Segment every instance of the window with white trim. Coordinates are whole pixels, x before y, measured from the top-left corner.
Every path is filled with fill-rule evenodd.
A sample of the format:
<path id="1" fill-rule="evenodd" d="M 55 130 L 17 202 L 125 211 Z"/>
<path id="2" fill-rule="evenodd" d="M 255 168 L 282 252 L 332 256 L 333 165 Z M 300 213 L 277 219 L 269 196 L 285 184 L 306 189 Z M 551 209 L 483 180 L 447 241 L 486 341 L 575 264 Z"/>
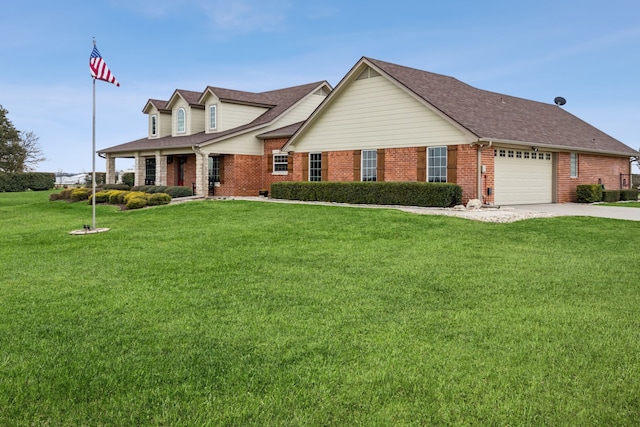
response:
<path id="1" fill-rule="evenodd" d="M 288 154 L 273 154 L 273 175 L 286 175 L 288 172 Z"/>
<path id="2" fill-rule="evenodd" d="M 570 177 L 573 178 L 577 178 L 578 176 L 578 154 L 576 153 L 570 153 Z"/>
<path id="3" fill-rule="evenodd" d="M 216 130 L 217 126 L 217 106 L 215 103 L 214 105 L 210 105 L 209 110 L 209 129 L 212 130 Z"/>
<path id="4" fill-rule="evenodd" d="M 361 155 L 361 181 L 377 181 L 377 150 L 362 150 Z"/>
<path id="5" fill-rule="evenodd" d="M 151 136 L 157 136 L 157 115 L 154 114 L 150 116 L 150 130 Z"/>
<path id="6" fill-rule="evenodd" d="M 442 146 L 440 147 L 427 147 L 427 182 L 447 182 L 447 146 Z M 503 156 L 502 149 L 500 155 Z"/>
<path id="7" fill-rule="evenodd" d="M 309 153 L 309 181 L 322 181 L 322 153 Z"/>
<path id="8" fill-rule="evenodd" d="M 185 133 L 186 131 L 186 113 L 184 108 L 179 108 L 177 111 L 177 122 L 176 133 Z"/>

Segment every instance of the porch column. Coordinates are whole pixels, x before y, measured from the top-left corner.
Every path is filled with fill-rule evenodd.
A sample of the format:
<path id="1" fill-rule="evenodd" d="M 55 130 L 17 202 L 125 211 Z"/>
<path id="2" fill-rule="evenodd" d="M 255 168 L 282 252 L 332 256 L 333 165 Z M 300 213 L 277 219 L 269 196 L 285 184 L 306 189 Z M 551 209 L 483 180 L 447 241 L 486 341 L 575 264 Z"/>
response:
<path id="1" fill-rule="evenodd" d="M 115 159 L 115 157 L 113 157 L 109 154 L 106 154 L 106 174 L 105 183 L 108 184 L 115 184 L 116 182 Z"/>
<path id="2" fill-rule="evenodd" d="M 156 171 L 156 185 L 160 185 L 163 186 L 167 185 L 167 155 L 161 155 L 159 150 L 155 151 Z"/>
<path id="3" fill-rule="evenodd" d="M 208 194 L 208 155 L 194 149 L 196 156 L 196 186 L 195 195 L 206 197 Z"/>
<path id="4" fill-rule="evenodd" d="M 135 165 L 134 167 L 135 171 L 134 186 L 140 186 L 144 185 L 146 171 L 145 170 L 145 158 L 140 156 L 139 153 L 135 153 Z"/>

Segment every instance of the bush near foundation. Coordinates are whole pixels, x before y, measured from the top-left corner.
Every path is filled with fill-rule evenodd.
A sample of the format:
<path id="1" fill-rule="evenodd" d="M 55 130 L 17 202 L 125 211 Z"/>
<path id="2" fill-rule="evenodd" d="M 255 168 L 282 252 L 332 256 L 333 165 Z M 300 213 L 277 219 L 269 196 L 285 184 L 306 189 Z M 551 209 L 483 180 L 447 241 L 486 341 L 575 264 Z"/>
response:
<path id="1" fill-rule="evenodd" d="M 602 193 L 602 201 L 605 202 L 614 203 L 620 201 L 620 190 L 603 190 Z"/>
<path id="2" fill-rule="evenodd" d="M 620 200 L 623 201 L 637 201 L 638 199 L 639 191 L 636 189 L 627 189 L 623 190 L 620 190 Z"/>
<path id="3" fill-rule="evenodd" d="M 577 186 L 576 194 L 578 203 L 592 203 L 602 201 L 602 186 L 598 184 L 583 184 Z"/>
<path id="4" fill-rule="evenodd" d="M 145 197 L 135 196 L 130 198 L 129 198 L 127 202 L 126 203 L 126 207 L 129 209 L 137 209 L 145 207 L 147 205 L 148 199 Z"/>
<path id="5" fill-rule="evenodd" d="M 462 203 L 462 190 L 459 185 L 448 183 L 401 182 L 280 182 L 271 184 L 271 194 L 273 198 L 294 200 L 334 202 L 341 203 L 393 205 L 434 207 L 449 207 Z"/>

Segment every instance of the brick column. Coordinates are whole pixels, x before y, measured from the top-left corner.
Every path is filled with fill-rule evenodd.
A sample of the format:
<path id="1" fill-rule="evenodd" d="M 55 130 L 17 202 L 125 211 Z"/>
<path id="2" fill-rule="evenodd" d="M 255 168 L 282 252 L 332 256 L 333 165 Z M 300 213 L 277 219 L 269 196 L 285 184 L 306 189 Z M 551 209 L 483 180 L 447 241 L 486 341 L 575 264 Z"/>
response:
<path id="1" fill-rule="evenodd" d="M 156 151 L 155 155 L 156 165 L 156 185 L 160 185 L 164 186 L 167 185 L 167 155 L 160 155 L 160 151 Z"/>
<path id="2" fill-rule="evenodd" d="M 145 173 L 146 173 L 145 168 L 145 158 L 140 156 L 138 152 L 135 155 L 135 164 L 134 168 L 135 172 L 135 176 L 134 185 L 139 186 L 144 185 Z"/>
<path id="3" fill-rule="evenodd" d="M 116 182 L 115 159 L 115 157 L 113 157 L 109 154 L 106 154 L 106 176 L 105 183 L 108 184 L 115 184 Z"/>

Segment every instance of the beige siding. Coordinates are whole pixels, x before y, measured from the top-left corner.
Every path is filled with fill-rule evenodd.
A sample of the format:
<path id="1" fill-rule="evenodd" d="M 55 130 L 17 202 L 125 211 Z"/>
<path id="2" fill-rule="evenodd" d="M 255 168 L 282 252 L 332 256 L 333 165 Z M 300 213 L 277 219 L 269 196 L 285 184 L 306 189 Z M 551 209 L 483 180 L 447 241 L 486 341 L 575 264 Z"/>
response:
<path id="1" fill-rule="evenodd" d="M 308 130 L 290 147 L 295 151 L 305 152 L 371 148 L 403 147 L 462 144 L 467 142 L 463 133 L 440 116 L 383 77 L 379 76 L 360 80 L 353 81 L 316 120 Z"/>
<path id="2" fill-rule="evenodd" d="M 190 129 L 188 129 L 189 134 L 195 134 L 193 133 L 203 132 L 205 129 L 205 110 L 197 108 L 189 108 L 188 115 L 191 119 L 190 122 Z"/>
<path id="3" fill-rule="evenodd" d="M 171 135 L 171 114 L 161 113 L 154 107 L 149 109 L 148 114 L 148 138 L 153 139 L 159 138 Z M 152 136 L 151 131 L 151 116 L 156 115 L 157 119 L 156 128 L 157 132 L 157 136 Z"/>
<path id="4" fill-rule="evenodd" d="M 223 131 L 247 124 L 251 122 L 269 109 L 265 108 L 222 102 L 218 104 L 218 127 L 217 131 Z"/>
<path id="5" fill-rule="evenodd" d="M 282 116 L 278 123 L 278 127 L 283 127 L 288 125 L 306 120 L 317 107 L 326 97 L 325 95 L 319 95 L 313 94 L 303 100 L 292 109 Z"/>
<path id="6" fill-rule="evenodd" d="M 165 113 L 159 113 L 158 116 L 158 127 L 160 132 L 159 137 L 171 136 L 172 130 L 172 118 L 171 114 Z"/>

